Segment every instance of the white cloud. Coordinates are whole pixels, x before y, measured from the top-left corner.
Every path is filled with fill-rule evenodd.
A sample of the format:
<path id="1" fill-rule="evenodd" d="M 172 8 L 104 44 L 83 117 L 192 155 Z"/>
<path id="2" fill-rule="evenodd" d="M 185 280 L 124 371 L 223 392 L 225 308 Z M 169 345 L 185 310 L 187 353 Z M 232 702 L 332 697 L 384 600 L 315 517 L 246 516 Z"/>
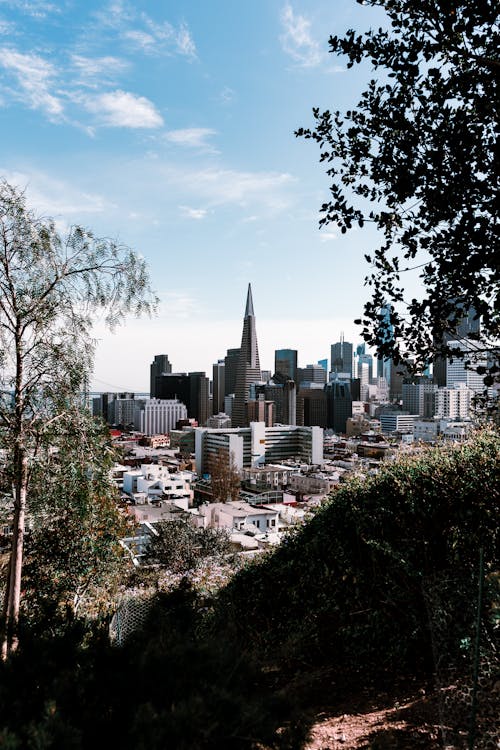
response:
<path id="1" fill-rule="evenodd" d="M 177 33 L 176 38 L 176 42 L 178 52 L 188 57 L 196 57 L 196 47 L 189 30 L 186 24 L 182 23 Z"/>
<path id="2" fill-rule="evenodd" d="M 216 131 L 208 128 L 188 128 L 168 131 L 164 135 L 164 139 L 177 145 L 204 149 L 213 150 L 209 143 L 207 141 L 209 137 L 216 135 Z"/>
<path id="3" fill-rule="evenodd" d="M 136 30 L 129 30 L 124 32 L 123 36 L 129 41 L 146 52 L 149 52 L 154 50 L 156 43 L 156 39 L 150 34 L 144 31 Z"/>
<path id="4" fill-rule="evenodd" d="M 294 177 L 287 173 L 261 172 L 242 172 L 234 170 L 218 168 L 208 168 L 201 170 L 175 170 L 169 167 L 166 171 L 166 177 L 179 188 L 183 188 L 193 194 L 197 195 L 210 205 L 235 204 L 243 206 L 256 202 L 262 203 L 273 210 L 285 208 L 289 203 L 284 193 L 295 181 Z"/>
<path id="5" fill-rule="evenodd" d="M 333 241 L 337 239 L 338 239 L 338 233 L 331 229 L 322 229 L 319 233 L 319 237 L 320 241 L 324 243 L 324 242 Z"/>
<path id="6" fill-rule="evenodd" d="M 36 54 L 23 54 L 13 49 L 4 47 L 0 49 L 0 65 L 12 73 L 16 79 L 19 88 L 10 92 L 13 96 L 31 108 L 42 110 L 51 118 L 60 118 L 63 114 L 63 105 L 60 99 L 52 94 L 50 90 L 56 74 L 54 66 Z"/>
<path id="7" fill-rule="evenodd" d="M 93 98 L 87 96 L 84 100 L 84 104 L 88 110 L 98 115 L 104 125 L 112 127 L 141 128 L 157 128 L 163 126 L 163 120 L 153 103 L 146 98 L 125 91 L 117 90 L 112 92 L 102 93 Z"/>
<path id="8" fill-rule="evenodd" d="M 43 19 L 48 15 L 61 13 L 62 9 L 59 4 L 48 2 L 44 0 L 33 0 L 29 1 L 25 0 L 2 0 L 2 3 L 8 6 L 19 10 L 24 13 L 33 17 Z"/>
<path id="9" fill-rule="evenodd" d="M 179 206 L 181 213 L 183 217 L 196 220 L 200 220 L 205 218 L 208 214 L 208 210 L 204 208 L 194 208 L 187 206 Z"/>
<path id="10" fill-rule="evenodd" d="M 104 81 L 108 81 L 123 72 L 129 67 L 129 63 L 119 58 L 111 56 L 106 56 L 93 58 L 75 54 L 71 56 L 72 67 L 79 77 L 78 84 L 86 86 L 95 87 Z"/>
<path id="11" fill-rule="evenodd" d="M 282 46 L 285 52 L 290 55 L 297 64 L 303 67 L 313 67 L 319 64 L 322 60 L 324 56 L 318 43 L 311 33 L 311 22 L 304 16 L 295 14 L 291 5 L 287 4 L 283 9 L 281 15 L 281 21 L 283 28 L 283 33 L 281 37 Z"/>
<path id="12" fill-rule="evenodd" d="M 1 19 L 0 20 L 0 35 L 9 35 L 13 33 L 15 29 L 15 24 L 11 22 Z"/>
<path id="13" fill-rule="evenodd" d="M 61 229 L 66 230 L 69 224 L 83 214 L 100 214 L 114 206 L 102 196 L 83 191 L 76 188 L 71 183 L 53 178 L 41 172 L 29 172 L 11 171 L 0 168 L 0 174 L 11 184 L 26 192 L 28 204 L 39 215 L 50 217 L 63 217 L 67 223 L 59 225 Z"/>
<path id="14" fill-rule="evenodd" d="M 196 46 L 187 24 L 183 22 L 176 26 L 167 21 L 157 22 L 144 12 L 138 13 L 132 4 L 117 0 L 96 14 L 101 26 L 117 31 L 128 44 L 146 54 L 153 55 L 170 55 L 177 54 L 190 59 L 196 58 Z"/>

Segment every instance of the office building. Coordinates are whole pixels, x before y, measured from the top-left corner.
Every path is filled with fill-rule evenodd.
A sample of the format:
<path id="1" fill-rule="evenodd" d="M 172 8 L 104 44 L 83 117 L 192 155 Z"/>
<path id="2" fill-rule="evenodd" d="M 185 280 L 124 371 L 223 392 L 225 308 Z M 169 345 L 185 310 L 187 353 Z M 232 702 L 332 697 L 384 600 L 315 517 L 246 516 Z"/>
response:
<path id="1" fill-rule="evenodd" d="M 297 372 L 298 386 L 305 387 L 307 383 L 314 383 L 324 385 L 327 381 L 327 376 L 328 374 L 322 366 L 318 364 L 310 364 L 303 368 L 298 368 Z"/>
<path id="2" fill-rule="evenodd" d="M 297 382 L 297 369 L 298 355 L 297 350 L 289 349 L 280 349 L 275 351 L 275 363 L 274 372 L 285 376 L 290 380 Z"/>
<path id="3" fill-rule="evenodd" d="M 382 432 L 386 434 L 395 433 L 413 433 L 414 422 L 420 419 L 419 414 L 406 414 L 400 411 L 394 411 L 390 412 L 380 413 L 379 418 Z"/>
<path id="4" fill-rule="evenodd" d="M 252 297 L 251 286 L 249 283 L 247 294 L 241 343 L 238 360 L 235 390 L 235 397 L 231 417 L 234 427 L 244 427 L 249 425 L 247 406 L 250 394 L 250 384 L 261 381 L 261 373 L 258 350 L 256 330 L 256 324 Z"/>
<path id="5" fill-rule="evenodd" d="M 274 424 L 274 402 L 271 400 L 266 400 L 264 395 L 260 395 L 253 399 L 249 399 L 247 406 L 247 411 L 249 423 L 254 422 L 264 422 L 266 427 L 272 427 Z"/>
<path id="6" fill-rule="evenodd" d="M 296 425 L 296 386 L 294 381 L 289 379 L 284 375 L 277 373 L 267 384 L 256 386 L 256 393 L 263 395 L 265 399 L 274 402 L 274 424 Z"/>
<path id="7" fill-rule="evenodd" d="M 433 383 L 431 379 L 423 378 L 419 378 L 416 383 L 403 383 L 402 388 L 402 400 L 403 410 L 411 414 L 418 414 L 422 417 L 430 417 L 434 416 L 434 411 L 430 412 L 428 404 L 433 399 L 433 395 L 439 387 Z M 430 396 L 426 396 L 426 394 L 433 394 Z"/>
<path id="8" fill-rule="evenodd" d="M 186 405 L 188 413 L 188 417 L 196 420 L 199 424 L 204 425 L 209 415 L 208 411 L 209 407 L 209 379 L 204 372 L 192 372 L 188 373 L 177 373 L 163 374 L 155 378 L 155 391 L 159 399 L 177 399 Z"/>
<path id="9" fill-rule="evenodd" d="M 215 430 L 200 428 L 195 428 L 195 451 L 197 472 L 201 475 L 207 472 L 213 455 L 220 451 L 232 457 L 236 469 L 240 470 L 246 467 L 255 467 L 267 464 L 278 464 L 289 458 L 295 458 L 314 465 L 321 465 L 323 461 L 323 430 L 317 427 L 280 426 L 268 427 L 262 422 L 252 422 L 249 427 Z"/>
<path id="10" fill-rule="evenodd" d="M 176 399 L 158 399 L 154 398 L 145 402 L 144 407 L 140 413 L 140 429 L 145 435 L 166 434 L 176 427 L 177 421 L 187 419 L 187 410 L 185 405 Z"/>
<path id="11" fill-rule="evenodd" d="M 225 383 L 225 362 L 223 359 L 219 359 L 217 363 L 213 365 L 212 396 L 212 413 L 217 414 L 224 411 Z"/>
<path id="12" fill-rule="evenodd" d="M 480 332 L 480 319 L 476 315 L 475 308 L 470 308 L 459 321 L 454 329 L 451 329 L 444 334 L 442 341 L 444 345 L 459 349 L 465 352 L 467 352 L 474 347 L 470 345 L 474 339 Z M 465 381 L 456 381 L 455 376 L 459 373 L 459 368 L 454 368 L 455 371 L 448 378 L 448 367 L 453 365 L 446 356 L 436 355 L 433 361 L 433 379 L 436 385 L 443 387 L 452 385 L 455 382 L 467 382 Z M 481 388 L 484 386 L 481 378 Z"/>
<path id="13" fill-rule="evenodd" d="M 308 383 L 308 387 L 300 387 L 297 394 L 297 425 L 306 426 L 317 426 L 326 429 L 328 425 L 328 418 L 327 401 L 324 384 L 316 383 Z"/>
<path id="14" fill-rule="evenodd" d="M 150 367 L 150 395 L 152 399 L 157 396 L 155 389 L 156 387 L 156 377 L 165 374 L 172 372 L 172 367 L 169 361 L 168 355 L 164 354 L 156 355 Z"/>
<path id="15" fill-rule="evenodd" d="M 327 426 L 338 433 L 345 433 L 347 420 L 352 417 L 352 403 L 353 399 L 351 389 L 351 382 L 348 380 L 342 380 L 334 380 L 327 384 L 325 388 L 325 392 L 327 403 Z"/>
<path id="16" fill-rule="evenodd" d="M 235 393 L 237 372 L 240 349 L 238 348 L 232 348 L 227 350 L 227 353 L 224 362 L 225 366 L 224 371 L 225 376 L 224 395 L 227 396 Z"/>
<path id="17" fill-rule="evenodd" d="M 352 378 L 353 374 L 353 344 L 345 341 L 343 333 L 341 335 L 340 341 L 331 345 L 331 372 L 336 373 L 345 377 Z"/>

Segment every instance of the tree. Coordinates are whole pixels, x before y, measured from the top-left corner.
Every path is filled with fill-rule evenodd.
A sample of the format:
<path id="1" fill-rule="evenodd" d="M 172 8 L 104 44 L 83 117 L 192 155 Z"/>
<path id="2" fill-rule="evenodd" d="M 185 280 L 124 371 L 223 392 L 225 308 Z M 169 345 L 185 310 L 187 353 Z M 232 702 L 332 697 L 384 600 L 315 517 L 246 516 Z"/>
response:
<path id="1" fill-rule="evenodd" d="M 7 464 L 14 496 L 13 523 L 14 528 L 8 580 L 6 584 L 4 614 L 5 618 L 4 656 L 17 648 L 25 524 L 32 471 L 47 430 L 71 413 L 86 387 L 92 366 L 94 343 L 90 334 L 94 315 L 101 311 L 110 326 L 117 325 L 128 311 L 137 314 L 153 310 L 156 300 L 151 291 L 144 261 L 131 250 L 108 239 L 98 239 L 89 231 L 78 226 L 72 227 L 64 239 L 57 233 L 53 221 L 37 217 L 27 206 L 24 194 L 4 181 L 0 185 L 0 335 L 2 400 L 0 404 L 1 437 L 7 452 Z"/>
<path id="2" fill-rule="evenodd" d="M 117 506 L 117 490 L 109 477 L 115 454 L 110 445 L 109 432 L 83 408 L 66 415 L 48 430 L 32 471 L 30 491 L 30 517 L 33 521 L 33 527 L 27 536 L 24 572 L 24 609 L 30 620 L 42 620 L 45 624 L 52 618 L 57 625 L 58 615 L 77 615 L 86 598 L 90 599 L 93 607 L 98 609 L 107 603 L 109 587 L 122 570 L 123 552 L 118 540 L 130 533 L 130 523 Z"/>
<path id="3" fill-rule="evenodd" d="M 241 484 L 240 476 L 235 464 L 233 452 L 229 454 L 220 448 L 219 450 L 210 457 L 209 464 L 209 469 L 211 480 L 212 497 L 215 502 L 221 502 L 225 503 L 228 499 L 233 500 L 237 500 L 239 496 Z"/>
<path id="4" fill-rule="evenodd" d="M 148 561 L 160 564 L 174 573 L 185 573 L 198 567 L 204 559 L 210 558 L 223 559 L 231 553 L 231 547 L 227 531 L 209 528 L 196 528 L 187 521 L 161 521 L 154 526 L 158 535 L 152 536 L 147 553 Z"/>
<path id="5" fill-rule="evenodd" d="M 500 316 L 498 246 L 498 196 L 495 148 L 498 131 L 499 30 L 496 0 L 358 0 L 361 4 L 381 7 L 386 11 L 387 27 L 361 34 L 349 29 L 344 37 L 330 37 L 330 52 L 347 57 L 347 67 L 368 61 L 379 76 L 369 82 L 356 108 L 345 113 L 314 110 L 315 130 L 300 128 L 295 135 L 316 140 L 331 180 L 331 199 L 321 206 L 320 226 L 336 222 L 343 234 L 356 225 L 372 222 L 384 237 L 381 246 L 365 255 L 372 268 L 365 281 L 372 290 L 372 298 L 364 305 L 363 338 L 384 357 L 393 357 L 396 362 L 414 360 L 418 368 L 425 367 L 433 353 L 443 356 L 461 356 L 485 376 L 486 386 L 499 377 L 499 328 Z M 481 319 L 481 331 L 470 337 L 469 350 L 458 351 L 449 345 L 461 320 L 468 315 Z M 407 298 L 407 279 L 418 275 L 422 289 L 421 298 Z M 487 365 L 476 363 L 487 358 Z"/>

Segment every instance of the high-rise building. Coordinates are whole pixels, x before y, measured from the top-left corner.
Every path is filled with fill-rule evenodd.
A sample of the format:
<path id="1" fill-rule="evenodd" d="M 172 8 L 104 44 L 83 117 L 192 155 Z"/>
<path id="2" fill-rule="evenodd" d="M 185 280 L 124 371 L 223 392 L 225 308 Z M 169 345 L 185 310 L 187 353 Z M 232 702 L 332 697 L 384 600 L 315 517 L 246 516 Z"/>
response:
<path id="1" fill-rule="evenodd" d="M 225 376 L 224 395 L 227 396 L 235 393 L 237 371 L 240 349 L 238 348 L 232 348 L 227 350 L 226 356 L 224 360 L 225 366 Z"/>
<path id="2" fill-rule="evenodd" d="M 298 368 L 297 373 L 298 383 L 300 387 L 304 387 L 304 384 L 309 383 L 326 384 L 328 372 L 319 364 L 309 364 L 304 368 Z"/>
<path id="3" fill-rule="evenodd" d="M 159 355 L 155 355 L 154 359 L 150 367 L 150 395 L 152 399 L 157 395 L 155 391 L 156 383 L 156 377 L 160 375 L 172 372 L 172 366 L 169 361 L 168 355 L 164 354 Z"/>
<path id="4" fill-rule="evenodd" d="M 366 347 L 364 343 L 362 343 L 356 346 L 356 352 L 355 356 L 357 365 L 357 376 L 361 379 L 363 384 L 366 379 L 364 376 L 362 378 L 363 365 L 367 364 L 368 368 L 368 384 L 372 384 L 374 375 L 373 372 L 373 358 L 371 354 L 366 353 Z"/>
<path id="5" fill-rule="evenodd" d="M 341 433 L 345 433 L 347 420 L 352 417 L 352 403 L 351 382 L 348 380 L 332 380 L 325 388 L 327 403 L 327 424 L 329 428 L 333 428 L 335 432 Z"/>
<path id="6" fill-rule="evenodd" d="M 340 341 L 331 345 L 331 373 L 343 374 L 350 378 L 353 376 L 353 344 L 344 340 L 344 335 L 342 332 Z"/>
<path id="7" fill-rule="evenodd" d="M 403 410 L 411 414 L 418 414 L 423 417 L 433 417 L 435 412 L 429 413 L 429 404 L 437 390 L 438 386 L 433 383 L 431 379 L 421 377 L 416 383 L 403 383 L 402 388 L 402 402 Z M 426 394 L 433 394 L 427 397 Z"/>
<path id="8" fill-rule="evenodd" d="M 477 392 L 483 391 L 484 385 L 483 376 L 476 371 L 476 367 L 480 366 L 485 367 L 487 363 L 486 358 L 475 353 L 474 343 L 466 339 L 458 341 L 449 341 L 448 346 L 452 349 L 460 353 L 459 356 L 452 356 L 446 362 L 446 387 L 451 388 L 459 384 L 463 384 L 468 387 Z"/>
<path id="9" fill-rule="evenodd" d="M 163 400 L 154 398 L 145 402 L 144 407 L 140 413 L 140 428 L 143 433 L 147 435 L 162 434 L 169 433 L 176 425 L 178 421 L 187 418 L 187 411 L 185 405 L 176 399 Z"/>
<path id="10" fill-rule="evenodd" d="M 266 427 L 272 427 L 274 424 L 274 402 L 270 400 L 265 399 L 264 395 L 259 395 L 256 399 L 247 401 L 247 409 L 249 424 L 253 422 L 264 422 Z"/>
<path id="11" fill-rule="evenodd" d="M 323 368 L 327 373 L 328 371 L 328 359 L 326 358 L 324 359 L 318 360 L 317 364 Z"/>
<path id="12" fill-rule="evenodd" d="M 324 384 L 312 383 L 307 388 L 301 387 L 298 392 L 297 397 L 297 425 L 314 426 L 326 428 L 328 423 L 327 402 Z"/>
<path id="13" fill-rule="evenodd" d="M 249 398 L 250 384 L 261 381 L 261 373 L 258 350 L 255 317 L 252 296 L 251 287 L 249 283 L 248 288 L 240 350 L 238 360 L 235 390 L 235 398 L 231 415 L 233 427 L 244 427 L 249 424 L 247 410 L 247 405 Z"/>
<path id="14" fill-rule="evenodd" d="M 213 365 L 213 375 L 212 398 L 212 412 L 214 415 L 224 411 L 225 381 L 225 362 L 223 359 L 219 359 L 217 363 Z"/>
<path id="15" fill-rule="evenodd" d="M 289 349 L 281 349 L 279 350 L 275 350 L 275 368 L 274 372 L 284 375 L 289 379 L 297 382 L 297 350 Z"/>
<path id="16" fill-rule="evenodd" d="M 480 333 L 480 320 L 474 308 L 470 308 L 463 316 L 456 326 L 455 329 L 444 334 L 443 339 L 443 343 L 466 352 L 471 348 L 471 341 Z M 449 386 L 448 367 L 451 363 L 445 356 L 437 355 L 433 361 L 433 379 L 435 384 L 441 387 Z M 454 376 L 451 375 L 452 382 L 459 382 L 454 380 Z M 459 346 L 461 341 L 463 346 Z M 454 362 L 458 362 L 457 357 Z"/>
<path id="17" fill-rule="evenodd" d="M 186 406 L 189 418 L 195 419 L 200 425 L 204 425 L 208 417 L 209 397 L 209 379 L 204 372 L 193 372 L 188 374 L 184 373 L 177 373 L 163 374 L 155 378 L 155 389 L 158 399 L 177 399 Z"/>

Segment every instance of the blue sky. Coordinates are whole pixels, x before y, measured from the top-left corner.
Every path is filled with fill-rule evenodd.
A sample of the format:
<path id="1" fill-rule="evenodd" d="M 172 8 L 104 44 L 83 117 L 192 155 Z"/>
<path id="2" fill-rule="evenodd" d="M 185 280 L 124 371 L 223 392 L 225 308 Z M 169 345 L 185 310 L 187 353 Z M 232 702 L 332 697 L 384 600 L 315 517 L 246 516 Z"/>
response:
<path id="1" fill-rule="evenodd" d="M 162 307 L 155 320 L 131 320 L 114 335 L 99 326 L 94 388 L 146 390 L 152 355 L 167 352 L 176 371 L 206 370 L 231 347 L 239 347 L 247 284 L 252 283 L 262 368 L 273 369 L 274 348 L 298 348 L 301 367 L 329 355 L 330 346 L 344 330 L 346 339 L 361 340 L 352 321 L 360 314 L 366 293 L 362 283 L 367 269 L 363 256 L 377 241 L 368 229 L 340 235 L 333 228 L 318 230 L 319 207 L 328 196 L 328 184 L 313 144 L 293 136 L 296 127 L 312 125 L 311 107 L 347 109 L 355 103 L 371 73 L 368 67 L 346 72 L 343 61 L 328 54 L 328 36 L 351 28 L 366 29 L 383 21 L 379 11 L 359 6 L 354 0 L 314 0 L 291 2 L 264 0 L 242 3 L 219 0 L 108 2 L 86 1 L 0 0 L 0 82 L 1 132 L 0 175 L 26 189 L 29 202 L 41 213 L 55 217 L 61 229 L 76 222 L 92 228 L 99 235 L 119 238 L 146 257 Z"/>

